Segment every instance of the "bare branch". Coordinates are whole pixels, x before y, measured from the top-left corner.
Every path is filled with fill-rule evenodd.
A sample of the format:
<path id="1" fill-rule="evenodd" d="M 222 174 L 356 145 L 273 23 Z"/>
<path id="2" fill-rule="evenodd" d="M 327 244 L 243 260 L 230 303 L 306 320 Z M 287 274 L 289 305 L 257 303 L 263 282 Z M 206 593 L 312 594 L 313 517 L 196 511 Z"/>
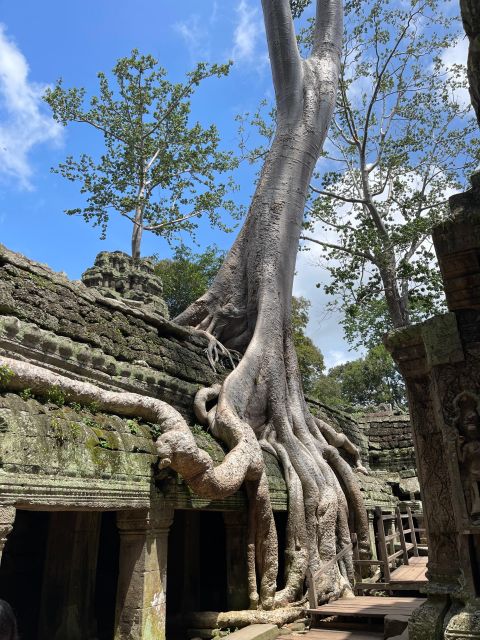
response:
<path id="1" fill-rule="evenodd" d="M 299 239 L 315 243 L 323 247 L 341 251 L 353 256 L 365 259 L 377 265 L 375 257 L 369 252 L 365 252 L 352 249 L 343 246 L 325 242 L 316 239 L 311 237 L 301 235 Z"/>
<path id="2" fill-rule="evenodd" d="M 144 226 L 143 229 L 147 231 L 157 231 L 161 229 L 187 220 L 193 217 L 197 216 L 197 217 L 202 215 L 203 211 L 197 211 L 185 216 L 180 218 L 155 225 L 148 226 Z"/>
<path id="3" fill-rule="evenodd" d="M 331 192 L 317 189 L 310 184 L 310 189 L 315 193 L 338 200 L 349 203 L 363 204 L 367 204 L 367 200 L 350 197 L 344 196 Z"/>

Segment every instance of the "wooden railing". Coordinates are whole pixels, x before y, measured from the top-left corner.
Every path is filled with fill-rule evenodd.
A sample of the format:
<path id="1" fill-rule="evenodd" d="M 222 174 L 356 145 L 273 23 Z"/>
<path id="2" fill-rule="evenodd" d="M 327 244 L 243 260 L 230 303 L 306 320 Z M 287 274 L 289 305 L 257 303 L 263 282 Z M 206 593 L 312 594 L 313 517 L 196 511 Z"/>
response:
<path id="1" fill-rule="evenodd" d="M 316 581 L 319 576 L 327 571 L 352 550 L 357 579 L 355 583 L 355 590 L 360 592 L 369 589 L 390 589 L 391 569 L 395 568 L 398 562 L 408 565 L 410 556 L 419 556 L 417 534 L 425 534 L 425 529 L 415 527 L 411 509 L 407 506 L 404 514 L 398 507 L 392 512 L 384 513 L 380 507 L 375 507 L 375 525 L 377 545 L 379 559 L 361 559 L 359 553 L 356 534 L 352 534 L 352 542 L 344 547 L 333 559 L 321 565 L 315 573 L 307 569 L 308 598 L 310 608 L 315 609 L 318 605 L 318 597 L 316 587 Z M 379 566 L 381 573 L 379 582 L 363 582 L 361 577 L 363 567 Z M 393 526 L 394 531 L 386 533 L 385 524 L 390 522 Z M 410 541 L 406 541 L 406 536 L 410 536 Z M 408 522 L 405 528 L 404 521 Z"/>
<path id="2" fill-rule="evenodd" d="M 379 566 L 381 572 L 380 581 L 376 582 L 363 582 L 360 578 L 355 584 L 355 591 L 361 591 L 374 588 L 389 589 L 391 577 L 391 570 L 396 568 L 397 563 L 408 565 L 411 555 L 418 557 L 419 553 L 418 548 L 417 534 L 424 534 L 424 529 L 415 527 L 411 509 L 407 506 L 404 514 L 397 506 L 394 512 L 384 513 L 380 507 L 375 507 L 375 522 L 377 545 L 379 560 L 360 560 L 354 548 L 354 562 L 357 569 L 357 575 L 361 575 L 362 565 Z M 393 531 L 389 533 L 385 533 L 385 524 L 389 521 L 392 525 Z M 406 535 L 410 535 L 410 542 L 406 540 Z M 407 527 L 404 527 L 404 521 L 408 522 Z"/>
<path id="3" fill-rule="evenodd" d="M 313 609 L 318 606 L 318 600 L 316 586 L 316 579 L 322 574 L 326 572 L 335 565 L 338 561 L 351 552 L 354 546 L 352 542 L 343 548 L 333 559 L 321 565 L 321 566 L 316 572 L 312 572 L 310 568 L 307 569 L 308 596 L 310 608 Z"/>

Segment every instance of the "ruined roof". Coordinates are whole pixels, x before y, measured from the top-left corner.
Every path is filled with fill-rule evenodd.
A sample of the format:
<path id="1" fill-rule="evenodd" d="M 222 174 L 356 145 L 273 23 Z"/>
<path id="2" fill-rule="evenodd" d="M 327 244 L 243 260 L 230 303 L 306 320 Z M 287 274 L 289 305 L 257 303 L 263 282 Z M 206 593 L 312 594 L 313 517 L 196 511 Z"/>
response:
<path id="1" fill-rule="evenodd" d="M 158 398 L 170 404 L 182 413 L 190 425 L 199 446 L 207 451 L 215 462 L 223 461 L 226 451 L 203 427 L 195 426 L 193 399 L 198 389 L 216 383 L 228 373 L 228 366 L 214 373 L 206 356 L 207 339 L 187 328 L 180 327 L 164 317 L 159 299 L 161 285 L 157 279 L 151 287 L 145 280 L 151 271 L 151 265 L 142 275 L 135 264 L 131 278 L 126 271 L 128 264 L 124 254 L 101 255 L 95 268 L 87 272 L 86 281 L 101 288 L 87 287 L 7 249 L 0 245 L 0 354 L 26 360 L 72 378 L 91 382 L 107 389 L 134 392 Z M 180 508 L 239 509 L 247 502 L 242 491 L 222 501 L 212 502 L 196 497 L 171 470 L 157 472 L 154 442 L 158 434 L 156 426 L 137 420 L 106 414 L 58 397 L 38 399 L 29 396 L 28 390 L 22 394 L 0 394 L 0 491 L 5 498 L 20 505 L 55 505 L 60 508 L 82 507 L 114 509 L 148 506 L 152 491 L 164 493 L 167 501 Z M 411 437 L 405 419 L 357 421 L 343 413 L 311 400 L 310 405 L 317 415 L 345 433 L 360 450 L 364 461 L 373 468 L 370 476 L 357 475 L 368 506 L 395 502 L 391 486 L 415 477 Z M 264 452 L 273 508 L 284 511 L 287 506 L 287 491 L 282 473 L 274 456 Z M 140 294 L 131 288 L 140 282 Z"/>

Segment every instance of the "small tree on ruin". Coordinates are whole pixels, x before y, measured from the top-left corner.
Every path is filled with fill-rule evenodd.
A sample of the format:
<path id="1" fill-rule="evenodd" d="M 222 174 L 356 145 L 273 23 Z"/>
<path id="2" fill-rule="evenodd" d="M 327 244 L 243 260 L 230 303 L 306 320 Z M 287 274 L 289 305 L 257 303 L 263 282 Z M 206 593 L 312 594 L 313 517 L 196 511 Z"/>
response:
<path id="1" fill-rule="evenodd" d="M 85 207 L 66 210 L 68 215 L 82 215 L 86 221 L 100 227 L 105 238 L 110 215 L 115 212 L 132 223 L 131 253 L 134 259 L 140 258 L 142 233 L 148 231 L 171 240 L 174 233 L 181 230 L 193 233 L 197 226 L 196 219 L 205 214 L 213 225 L 228 231 L 225 221 L 225 210 L 237 219 L 243 212 L 229 196 L 236 188 L 230 173 L 237 165 L 234 155 L 220 150 L 218 132 L 215 125 L 205 128 L 199 123 L 190 124 L 190 100 L 196 88 L 207 78 L 227 76 L 230 66 L 201 63 L 188 75 L 185 83 L 172 83 L 166 77 L 166 72 L 151 55 L 142 56 L 134 49 L 129 57 L 119 59 L 113 69 L 113 84 L 104 73 L 99 73 L 99 95 L 91 97 L 89 106 L 85 105 L 85 90 L 81 88 L 65 89 L 60 80 L 54 88 L 46 91 L 44 98 L 52 110 L 54 119 L 65 126 L 70 123 L 87 124 L 103 136 L 105 150 L 98 161 L 83 153 L 78 160 L 70 156 L 54 170 L 70 181 L 81 182 L 81 194 L 88 194 Z"/>

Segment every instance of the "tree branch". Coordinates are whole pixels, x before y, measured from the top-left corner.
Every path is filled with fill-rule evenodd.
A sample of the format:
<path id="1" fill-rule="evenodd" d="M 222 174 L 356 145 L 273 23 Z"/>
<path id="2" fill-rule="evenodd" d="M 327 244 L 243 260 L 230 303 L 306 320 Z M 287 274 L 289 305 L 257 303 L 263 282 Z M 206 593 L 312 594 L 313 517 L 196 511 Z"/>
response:
<path id="1" fill-rule="evenodd" d="M 323 247 L 341 251 L 353 256 L 365 259 L 377 265 L 376 259 L 370 252 L 366 252 L 350 249 L 341 245 L 338 245 L 321 241 L 311 237 L 301 235 L 299 239 L 315 243 Z"/>
<path id="2" fill-rule="evenodd" d="M 329 51 L 340 57 L 341 53 L 343 38 L 343 4 L 342 0 L 317 0 L 313 50 L 313 56 L 320 57 L 325 51 Z"/>
<path id="3" fill-rule="evenodd" d="M 302 59 L 299 53 L 289 0 L 262 0 L 263 12 L 268 46 L 277 106 L 280 115 L 287 115 L 290 105 L 289 96 L 296 94 L 301 90 L 303 77 L 302 68 Z"/>
<path id="4" fill-rule="evenodd" d="M 163 228 L 185 221 L 191 218 L 196 216 L 200 216 L 204 211 L 198 211 L 174 220 L 168 221 L 155 225 L 148 226 L 144 226 L 143 229 L 147 231 L 157 231 Z"/>
<path id="5" fill-rule="evenodd" d="M 367 204 L 367 201 L 363 199 L 359 199 L 351 197 L 344 196 L 331 192 L 317 189 L 310 184 L 310 189 L 315 193 L 335 199 L 339 200 L 343 202 L 361 204 Z"/>

